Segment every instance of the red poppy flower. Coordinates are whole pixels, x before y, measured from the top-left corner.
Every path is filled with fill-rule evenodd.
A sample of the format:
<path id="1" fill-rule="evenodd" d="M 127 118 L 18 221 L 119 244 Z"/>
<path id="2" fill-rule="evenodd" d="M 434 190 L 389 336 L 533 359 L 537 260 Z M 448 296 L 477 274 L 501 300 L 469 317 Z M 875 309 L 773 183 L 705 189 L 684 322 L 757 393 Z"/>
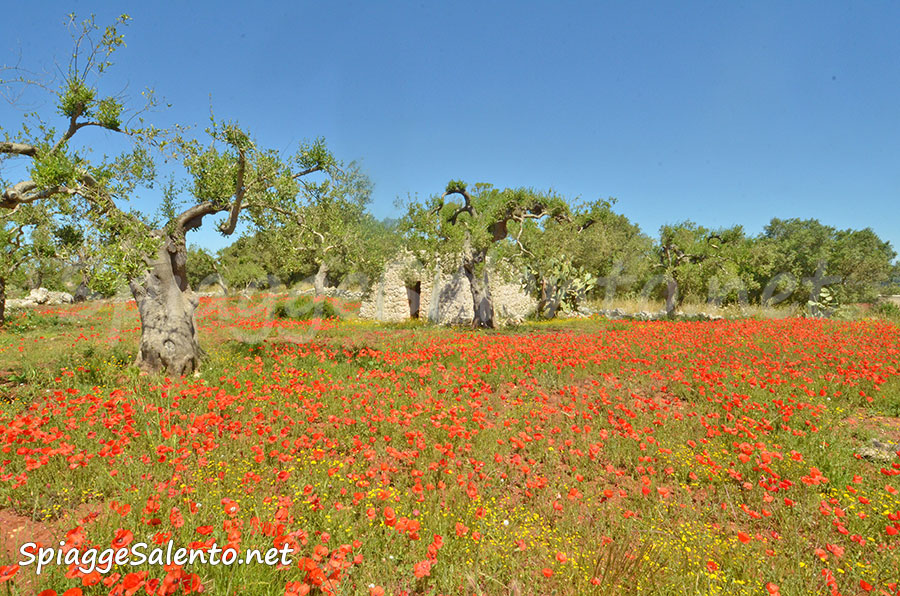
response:
<path id="1" fill-rule="evenodd" d="M 15 576 L 19 569 L 19 565 L 7 565 L 3 566 L 0 566 L 0 583 L 2 583 L 11 580 Z"/>
<path id="2" fill-rule="evenodd" d="M 132 542 L 134 537 L 133 533 L 129 530 L 123 529 L 118 529 L 116 532 L 111 544 L 113 548 L 120 549 L 125 547 Z"/>

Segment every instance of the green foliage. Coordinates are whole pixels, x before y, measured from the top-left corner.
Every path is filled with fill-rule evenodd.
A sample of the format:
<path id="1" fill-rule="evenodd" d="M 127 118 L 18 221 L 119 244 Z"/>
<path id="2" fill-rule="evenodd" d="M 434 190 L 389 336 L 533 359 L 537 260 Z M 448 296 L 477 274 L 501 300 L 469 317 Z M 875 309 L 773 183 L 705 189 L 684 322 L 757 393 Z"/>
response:
<path id="1" fill-rule="evenodd" d="M 467 190 L 467 186 L 465 182 L 460 180 L 450 180 L 445 189 L 445 194 L 463 193 Z"/>
<path id="2" fill-rule="evenodd" d="M 470 189 L 463 181 L 453 180 L 448 183 L 444 194 L 434 196 L 424 203 L 412 199 L 405 205 L 406 213 L 400 224 L 400 231 L 406 244 L 425 263 L 439 262 L 448 270 L 453 271 L 466 261 L 483 263 L 488 252 L 509 237 L 510 229 L 529 221 L 568 217 L 568 207 L 563 199 L 552 191 L 542 192 L 527 188 L 497 189 L 490 184 L 478 183 Z M 469 204 L 457 200 L 459 192 L 469 195 Z"/>
<path id="3" fill-rule="evenodd" d="M 540 302 L 545 308 L 539 309 L 541 315 L 552 317 L 560 310 L 575 310 L 595 287 L 598 281 L 596 276 L 582 266 L 574 265 L 569 257 L 563 256 L 552 257 L 549 263 L 544 263 L 544 268 L 539 277 L 530 277 L 526 286 L 533 294 L 537 295 Z"/>
<path id="4" fill-rule="evenodd" d="M 340 319 L 344 318 L 343 312 L 333 305 L 328 299 L 324 298 L 315 299 L 308 296 L 300 296 L 280 303 L 272 310 L 272 316 L 278 319 L 309 320 L 312 319 L 327 319 L 331 318 Z"/>
<path id="5" fill-rule="evenodd" d="M 94 248 L 85 266 L 91 289 L 106 295 L 110 295 L 146 270 L 145 260 L 147 256 L 155 254 L 162 239 L 150 233 L 150 226 L 144 215 L 133 210 L 127 212 L 113 210 L 107 213 L 97 212 L 91 213 L 91 225 L 88 229 L 88 244 Z"/>
<path id="6" fill-rule="evenodd" d="M 121 118 L 123 106 L 113 98 L 109 97 L 104 99 L 99 102 L 97 112 L 97 120 L 101 126 L 110 130 L 118 131 L 122 125 Z"/>
<path id="7" fill-rule="evenodd" d="M 174 222 L 180 212 L 184 208 L 183 201 L 178 197 L 182 189 L 178 185 L 174 179 L 170 177 L 162 189 L 162 199 L 153 222 L 154 227 L 159 228 L 163 228 L 170 225 Z"/>
<path id="8" fill-rule="evenodd" d="M 234 164 L 236 160 L 234 153 L 226 151 L 220 151 L 214 147 L 209 147 L 201 150 L 193 146 L 189 146 L 184 163 L 193 181 L 191 192 L 192 196 L 201 201 L 209 201 L 215 203 L 222 203 L 230 199 L 235 191 L 237 169 Z"/>
<path id="9" fill-rule="evenodd" d="M 89 115 L 89 108 L 94 102 L 96 91 L 87 85 L 84 80 L 75 76 L 68 79 L 59 95 L 58 111 L 67 118 L 75 118 Z"/>
<path id="10" fill-rule="evenodd" d="M 309 143 L 302 144 L 301 148 L 292 160 L 293 164 L 302 171 L 317 169 L 327 172 L 331 172 L 335 168 L 339 167 L 339 163 L 327 147 L 324 139 L 320 137 Z"/>
<path id="11" fill-rule="evenodd" d="M 871 313 L 876 317 L 898 322 L 900 322 L 900 305 L 892 302 L 883 301 L 875 304 L 872 308 Z"/>
<path id="12" fill-rule="evenodd" d="M 323 146 L 319 140 L 301 150 L 300 160 L 311 160 L 310 154 L 319 156 L 304 164 L 317 163 L 323 168 L 317 181 L 302 184 L 288 202 L 283 202 L 271 216 L 256 218 L 257 239 L 268 255 L 268 268 L 285 281 L 312 274 L 323 264 L 332 279 L 341 279 L 353 274 L 371 277 L 378 275 L 383 264 L 396 247 L 393 228 L 382 225 L 366 211 L 371 201 L 372 183 L 355 162 L 344 165 L 322 154 Z"/>
<path id="13" fill-rule="evenodd" d="M 68 22 L 73 44 L 69 62 L 55 96 L 56 113 L 64 119 L 58 126 L 45 122 L 39 113 L 25 113 L 18 133 L 0 130 L 0 136 L 30 148 L 27 152 L 14 152 L 7 157 L 20 162 L 29 177 L 19 183 L 23 191 L 10 199 L 4 193 L 4 206 L 14 211 L 13 217 L 4 221 L 6 243 L 0 261 L 0 276 L 7 277 L 14 274 L 26 254 L 25 278 L 48 287 L 62 286 L 62 273 L 74 269 L 99 275 L 92 285 L 107 292 L 137 270 L 154 244 L 141 214 L 120 210 L 114 201 L 125 201 L 138 187 L 151 185 L 156 173 L 149 147 L 161 139 L 160 131 L 152 127 L 124 129 L 125 105 L 116 97 L 102 93 L 105 72 L 111 66 L 114 53 L 125 44 L 121 29 L 130 19 L 124 14 L 105 27 L 98 26 L 93 16 L 80 21 L 70 14 Z M 96 147 L 81 142 L 84 127 L 97 127 L 110 131 L 127 132 L 133 147 L 117 155 L 88 158 Z M 23 229 L 18 215 L 24 212 L 41 214 L 38 220 L 26 222 Z M 3 190 L 15 186 L 15 181 L 0 181 Z M 151 92 L 148 96 L 146 108 L 155 104 Z M 25 229 L 24 237 L 15 231 Z"/>
<path id="14" fill-rule="evenodd" d="M 623 215 L 615 213 L 612 209 L 615 199 L 601 200 L 575 206 L 569 218 L 552 218 L 542 222 L 526 220 L 523 226 L 513 223 L 509 235 L 517 240 L 507 243 L 505 252 L 516 265 L 527 271 L 528 287 L 538 300 L 543 315 L 553 315 L 563 296 L 567 307 L 574 309 L 584 299 L 599 292 L 606 299 L 611 299 L 646 276 L 650 265 L 648 258 L 652 241 Z"/>
<path id="15" fill-rule="evenodd" d="M 274 272 L 266 269 L 268 264 L 261 249 L 261 245 L 255 236 L 243 236 L 231 245 L 219 251 L 218 258 L 219 263 L 218 269 L 228 289 L 245 289 L 266 279 L 267 275 Z M 192 266 L 189 254 L 188 261 L 188 268 L 189 274 Z"/>
<path id="16" fill-rule="evenodd" d="M 200 288 L 203 283 L 208 284 L 212 282 L 218 281 L 216 258 L 203 248 L 192 247 L 188 249 L 187 266 L 188 283 L 195 290 Z"/>
<path id="17" fill-rule="evenodd" d="M 895 262 L 891 269 L 889 276 L 889 280 L 884 284 L 883 288 L 882 295 L 900 295 L 900 262 Z"/>
<path id="18" fill-rule="evenodd" d="M 236 123 L 228 123 L 221 126 L 221 138 L 228 145 L 239 151 L 247 151 L 252 149 L 253 145 L 252 141 L 248 134 L 242 130 Z"/>
<path id="19" fill-rule="evenodd" d="M 123 282 L 122 277 L 114 270 L 108 267 L 99 267 L 92 271 L 90 276 L 88 286 L 91 291 L 99 294 L 105 297 L 113 297 L 122 286 Z"/>
<path id="20" fill-rule="evenodd" d="M 84 232 L 71 224 L 65 224 L 53 230 L 53 234 L 59 246 L 64 247 L 76 247 L 80 245 L 84 242 Z"/>
<path id="21" fill-rule="evenodd" d="M 829 285 L 839 303 L 846 303 L 869 301 L 881 293 L 884 284 L 890 280 L 896 255 L 890 243 L 881 240 L 871 229 L 857 230 L 838 230 L 813 219 L 806 220 L 794 219 L 782 220 L 775 217 L 766 227 L 758 242 L 771 248 L 769 255 L 771 260 L 770 269 L 777 273 L 787 273 L 797 282 L 789 301 L 804 305 L 810 298 L 817 272 L 822 268 L 822 273 L 838 279 Z"/>
<path id="22" fill-rule="evenodd" d="M 720 304 L 734 300 L 743 301 L 748 297 L 748 280 L 741 275 L 752 241 L 745 234 L 741 225 L 712 231 L 689 220 L 681 223 L 662 226 L 655 252 L 657 261 L 653 270 L 665 281 L 656 286 L 666 298 L 668 311 L 679 306 L 689 296 Z M 670 285 L 674 280 L 675 288 Z M 677 294 L 672 295 L 673 288 Z"/>
<path id="23" fill-rule="evenodd" d="M 445 193 L 424 202 L 409 200 L 401 227 L 404 241 L 424 264 L 440 264 L 448 273 L 461 268 L 474 278 L 482 279 L 489 260 L 509 277 L 528 280 L 528 286 L 539 301 L 539 310 L 552 316 L 556 310 L 552 305 L 563 303 L 573 308 L 595 289 L 599 277 L 626 266 L 640 272 L 647 268 L 645 255 L 649 251 L 650 241 L 626 218 L 611 211 L 611 201 L 596 201 L 572 209 L 564 198 L 552 191 L 543 192 L 528 188 L 497 189 L 487 184 L 478 184 L 470 189 L 463 181 L 453 180 L 447 184 Z"/>
<path id="24" fill-rule="evenodd" d="M 68 187 L 77 186 L 80 170 L 78 166 L 82 165 L 76 156 L 70 156 L 63 152 L 55 152 L 42 155 L 33 162 L 31 170 L 31 178 L 38 186 L 46 188 L 59 186 Z"/>
<path id="25" fill-rule="evenodd" d="M 82 72 L 87 73 L 93 70 L 102 73 L 113 64 L 111 58 L 114 52 L 125 45 L 124 36 L 119 30 L 119 26 L 126 26 L 132 19 L 128 14 L 122 14 L 103 29 L 103 33 L 99 41 L 95 42 L 93 37 L 99 29 L 96 23 L 94 14 L 78 23 L 75 13 L 69 13 L 68 18 L 68 23 L 75 46 L 75 52 L 70 63 L 70 73 L 79 73 L 79 58 L 82 58 Z M 90 44 L 90 51 L 83 58 L 79 52 L 80 46 L 85 43 Z"/>
<path id="26" fill-rule="evenodd" d="M 58 93 L 57 109 L 60 114 L 74 122 L 79 118 L 95 118 L 97 123 L 104 128 L 116 131 L 121 127 L 122 104 L 112 97 L 97 100 L 97 89 L 88 82 L 88 77 L 92 75 L 100 75 L 113 64 L 111 58 L 114 52 L 124 45 L 124 35 L 119 32 L 118 27 L 126 24 L 131 18 L 127 15 L 122 15 L 105 28 L 100 39 L 95 41 L 94 37 L 99 29 L 93 15 L 76 25 L 76 15 L 70 14 L 69 21 L 75 48 L 61 89 Z"/>
<path id="27" fill-rule="evenodd" d="M 20 205 L 16 212 L 8 213 L 0 222 L 0 277 L 5 283 L 7 293 L 14 292 L 16 288 L 29 289 L 34 285 L 44 285 L 53 289 L 62 289 L 61 271 L 54 261 L 53 224 L 44 205 L 40 204 Z"/>

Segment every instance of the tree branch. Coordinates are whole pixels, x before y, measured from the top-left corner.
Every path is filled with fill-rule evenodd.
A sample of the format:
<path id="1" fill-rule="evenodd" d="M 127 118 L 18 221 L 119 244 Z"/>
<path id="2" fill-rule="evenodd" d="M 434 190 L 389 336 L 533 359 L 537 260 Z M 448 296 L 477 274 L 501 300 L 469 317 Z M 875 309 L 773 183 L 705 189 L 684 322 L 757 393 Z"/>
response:
<path id="1" fill-rule="evenodd" d="M 533 258 L 536 256 L 533 253 L 525 248 L 520 239 L 521 234 L 524 229 L 524 225 L 519 225 L 519 229 L 514 239 L 520 250 L 523 254 L 527 254 Z"/>
<path id="2" fill-rule="evenodd" d="M 205 202 L 192 206 L 180 214 L 175 220 L 176 233 L 183 235 L 188 231 L 198 228 L 202 224 L 202 220 L 205 216 L 222 212 L 228 210 L 227 205 L 220 205 L 206 200 Z"/>
<path id="3" fill-rule="evenodd" d="M 20 224 L 15 228 L 16 232 L 13 240 L 9 241 L 9 243 L 13 248 L 13 250 L 17 250 L 21 249 L 22 242 L 25 232 L 24 230 L 25 226 L 24 224 Z"/>
<path id="4" fill-rule="evenodd" d="M 292 179 L 297 179 L 312 173 L 323 170 L 321 166 L 317 165 L 297 173 L 291 176 Z"/>
<path id="5" fill-rule="evenodd" d="M 118 130 L 109 128 L 98 122 L 88 121 L 80 122 L 76 122 L 77 114 L 70 119 L 70 125 L 66 132 L 53 146 L 50 151 L 51 154 L 55 152 L 64 144 L 73 137 L 76 132 L 82 128 L 89 126 L 97 126 L 109 130 L 119 132 Z"/>
<path id="6" fill-rule="evenodd" d="M 14 209 L 23 204 L 27 204 L 62 193 L 74 194 L 78 191 L 64 186 L 57 185 L 34 192 L 38 187 L 36 183 L 30 180 L 26 180 L 18 183 L 6 189 L 0 196 L 0 208 L 9 209 Z"/>
<path id="7" fill-rule="evenodd" d="M 461 189 L 457 189 L 443 193 L 440 205 L 438 209 L 443 208 L 443 201 L 446 196 L 454 194 L 458 194 L 462 196 L 465 202 L 463 206 L 456 210 L 448 219 L 448 221 L 455 226 L 458 216 L 465 212 L 468 213 L 471 217 L 475 217 L 476 215 L 470 195 L 465 188 Z"/>
<path id="8" fill-rule="evenodd" d="M 302 228 L 308 231 L 317 237 L 320 243 L 324 245 L 325 241 L 324 235 L 307 224 L 302 216 L 298 213 L 292 212 L 276 206 L 275 205 L 266 206 L 267 209 L 285 216 L 289 218 Z M 324 252 L 330 250 L 334 246 L 328 246 Z"/>
<path id="9" fill-rule="evenodd" d="M 232 234 L 235 230 L 245 194 L 246 190 L 244 182 L 246 163 L 246 157 L 243 149 L 238 148 L 239 155 L 235 195 L 235 200 L 233 204 L 229 215 L 229 219 L 220 226 L 220 231 L 227 236 Z"/>
<path id="10" fill-rule="evenodd" d="M 31 157 L 35 157 L 38 151 L 36 147 L 28 144 L 2 141 L 4 142 L 0 142 L 0 153 L 19 155 L 23 155 Z"/>

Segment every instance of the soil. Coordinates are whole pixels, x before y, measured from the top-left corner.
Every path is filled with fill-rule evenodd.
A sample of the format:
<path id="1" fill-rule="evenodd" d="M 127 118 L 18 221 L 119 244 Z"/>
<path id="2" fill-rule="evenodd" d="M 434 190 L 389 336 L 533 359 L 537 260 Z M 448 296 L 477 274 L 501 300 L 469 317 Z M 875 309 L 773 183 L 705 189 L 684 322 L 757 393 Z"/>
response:
<path id="1" fill-rule="evenodd" d="M 21 559 L 19 552 L 21 545 L 31 542 L 47 547 L 57 548 L 61 540 L 65 539 L 66 532 L 77 526 L 91 523 L 105 510 L 100 502 L 80 505 L 57 519 L 45 522 L 36 522 L 9 509 L 0 509 L 0 565 L 17 564 Z M 16 593 L 25 596 L 31 596 L 36 593 L 33 570 L 31 566 L 20 568 L 13 581 L 17 589 Z"/>
<path id="2" fill-rule="evenodd" d="M 880 416 L 868 416 L 864 410 L 861 410 L 853 416 L 844 421 L 852 428 L 860 428 L 875 434 L 879 440 L 892 442 L 896 444 L 900 444 L 900 418 L 896 417 Z"/>
<path id="3" fill-rule="evenodd" d="M 22 387 L 21 384 L 17 378 L 17 374 L 15 371 L 7 370 L 0 370 L 0 401 L 7 402 L 11 402 L 15 400 L 17 395 L 21 391 Z"/>

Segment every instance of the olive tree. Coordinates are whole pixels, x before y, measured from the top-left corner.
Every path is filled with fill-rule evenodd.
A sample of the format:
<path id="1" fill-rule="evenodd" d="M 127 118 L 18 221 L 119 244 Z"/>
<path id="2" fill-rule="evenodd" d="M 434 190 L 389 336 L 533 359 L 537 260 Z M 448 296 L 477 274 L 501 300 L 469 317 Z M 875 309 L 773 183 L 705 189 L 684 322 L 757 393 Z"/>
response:
<path id="1" fill-rule="evenodd" d="M 526 220 L 522 228 L 510 232 L 515 242 L 509 247 L 515 259 L 529 274 L 529 286 L 538 301 L 538 315 L 553 317 L 562 305 L 574 310 L 582 300 L 601 289 L 605 289 L 606 298 L 612 299 L 618 289 L 646 276 L 651 240 L 623 215 L 615 213 L 612 209 L 615 199 L 600 199 L 573 206 L 570 215 L 542 220 Z"/>
<path id="2" fill-rule="evenodd" d="M 712 283 L 720 288 L 732 288 L 740 287 L 743 293 L 743 282 L 739 276 L 739 253 L 743 245 L 744 233 L 740 226 L 719 230 L 710 230 L 691 221 L 686 221 L 677 224 L 665 225 L 660 228 L 659 240 L 655 250 L 657 259 L 653 269 L 660 272 L 661 280 L 665 283 L 664 294 L 666 312 L 669 317 L 673 317 L 687 295 L 703 296 L 708 294 Z M 713 300 L 720 300 L 720 295 Z"/>
<path id="3" fill-rule="evenodd" d="M 0 129 L 0 219 L 3 227 L 0 236 L 0 285 L 22 264 L 22 256 L 33 257 L 39 249 L 38 243 L 59 219 L 66 219 L 79 225 L 112 222 L 106 215 L 111 197 L 127 198 L 137 187 L 151 183 L 154 173 L 148 150 L 159 137 L 159 130 L 144 125 L 139 115 L 157 104 L 151 91 L 144 92 L 144 105 L 139 110 L 127 110 L 118 96 L 101 94 L 99 85 L 103 75 L 112 65 L 112 56 L 125 42 L 119 29 L 129 21 L 128 15 L 123 15 L 101 31 L 92 17 L 79 23 L 71 15 L 68 23 L 73 41 L 73 51 L 67 65 L 59 67 L 63 78 L 55 85 L 38 80 L 17 66 L 0 66 L 0 89 L 6 92 L 19 88 L 50 90 L 55 97 L 56 116 L 62 126 L 35 113 L 25 114 L 19 130 Z M 126 148 L 116 154 L 92 159 L 92 149 L 111 144 L 110 135 L 129 141 Z M 132 248 L 141 249 L 138 241 Z"/>
<path id="4" fill-rule="evenodd" d="M 267 261 L 264 243 L 254 235 L 243 235 L 230 245 L 217 251 L 218 267 L 222 280 L 228 292 L 246 290 L 267 279 L 268 275 L 272 274 L 271 263 Z"/>
<path id="5" fill-rule="evenodd" d="M 527 220 L 569 219 L 569 209 L 564 200 L 553 192 L 539 192 L 529 188 L 497 189 L 488 184 L 476 184 L 470 192 L 465 182 L 454 180 L 448 183 L 443 194 L 431 197 L 425 204 L 414 200 L 409 204 L 403 225 L 407 242 L 424 262 L 434 261 L 436 257 L 445 268 L 459 268 L 469 282 L 473 305 L 473 326 L 489 328 L 494 327 L 494 309 L 488 272 L 489 253 L 499 242 L 516 240 L 509 235 L 512 228 L 518 231 Z"/>
<path id="6" fill-rule="evenodd" d="M 122 232 L 124 238 L 139 236 L 153 241 L 156 250 L 143 258 L 138 272 L 130 277 L 129 285 L 137 303 L 142 331 L 137 363 L 144 369 L 180 375 L 189 373 L 197 368 L 202 354 L 194 320 L 198 299 L 188 284 L 186 234 L 200 227 L 208 216 L 225 214 L 225 218 L 218 226 L 218 231 L 226 236 L 233 234 L 242 221 L 260 228 L 270 224 L 272 212 L 289 213 L 298 211 L 301 199 L 300 180 L 319 172 L 326 176 L 334 176 L 339 165 L 321 139 L 302 144 L 296 153 L 285 159 L 273 150 L 261 149 L 254 140 L 235 123 L 214 122 L 207 131 L 210 139 L 206 145 L 192 139 L 177 138 L 175 142 L 188 173 L 187 206 L 157 230 L 135 218 L 128 218 Z"/>
<path id="7" fill-rule="evenodd" d="M 818 297 L 820 278 L 825 274 L 831 280 L 837 300 L 842 303 L 872 300 L 883 290 L 883 286 L 890 280 L 896 253 L 890 243 L 881 239 L 869 228 L 858 230 L 848 229 L 842 230 L 823 224 L 815 219 L 801 220 L 772 218 L 758 240 L 772 249 L 772 268 L 793 281 L 791 300 L 803 304 Z"/>
<path id="8" fill-rule="evenodd" d="M 7 293 L 16 273 L 21 272 L 22 266 L 34 258 L 36 252 L 42 252 L 42 243 L 31 241 L 31 235 L 46 230 L 47 219 L 38 205 L 25 205 L 15 210 L 0 214 L 3 218 L 0 228 L 0 325 L 5 323 L 5 309 Z"/>
<path id="9" fill-rule="evenodd" d="M 355 162 L 336 169 L 330 177 L 316 181 L 304 181 L 301 185 L 300 199 L 293 210 L 273 209 L 270 217 L 257 224 L 257 235 L 267 247 L 272 260 L 272 266 L 282 271 L 294 272 L 312 267 L 315 294 L 320 295 L 324 292 L 330 277 L 341 277 L 354 273 L 369 277 L 377 273 L 387 256 L 384 236 L 386 231 L 366 209 L 371 201 L 372 183 Z"/>
<path id="10" fill-rule="evenodd" d="M 139 309 L 141 334 L 136 364 L 144 370 L 183 376 L 197 369 L 202 353 L 193 314 L 199 302 L 188 284 L 186 234 L 200 227 L 208 216 L 226 215 L 218 229 L 226 236 L 235 232 L 242 220 L 262 228 L 272 212 L 289 213 L 299 209 L 300 181 L 311 175 L 336 176 L 339 165 L 321 139 L 302 144 L 294 155 L 286 156 L 260 147 L 238 124 L 213 120 L 204 142 L 179 134 L 162 135 L 158 129 L 141 125 L 132 127 L 121 102 L 116 97 L 100 95 L 99 85 L 115 51 L 125 43 L 119 28 L 129 20 L 126 15 L 101 31 L 92 18 L 74 26 L 74 52 L 56 95 L 58 112 L 65 126 L 60 130 L 36 116 L 30 125 L 26 123 L 15 138 L 4 130 L 0 156 L 27 160 L 25 177 L 17 182 L 4 183 L 0 208 L 14 213 L 28 205 L 40 204 L 51 217 L 64 218 L 84 226 L 86 244 L 95 247 L 99 264 L 94 274 L 105 284 L 126 279 Z M 187 171 L 187 197 L 179 208 L 168 209 L 168 216 L 159 225 L 126 203 L 139 187 L 151 184 L 156 173 L 150 151 L 155 146 L 178 156 Z M 73 139 L 91 129 L 120 134 L 133 142 L 130 148 L 111 158 L 88 159 L 87 155 L 98 139 L 76 146 Z M 23 80 L 13 77 L 8 83 Z"/>

